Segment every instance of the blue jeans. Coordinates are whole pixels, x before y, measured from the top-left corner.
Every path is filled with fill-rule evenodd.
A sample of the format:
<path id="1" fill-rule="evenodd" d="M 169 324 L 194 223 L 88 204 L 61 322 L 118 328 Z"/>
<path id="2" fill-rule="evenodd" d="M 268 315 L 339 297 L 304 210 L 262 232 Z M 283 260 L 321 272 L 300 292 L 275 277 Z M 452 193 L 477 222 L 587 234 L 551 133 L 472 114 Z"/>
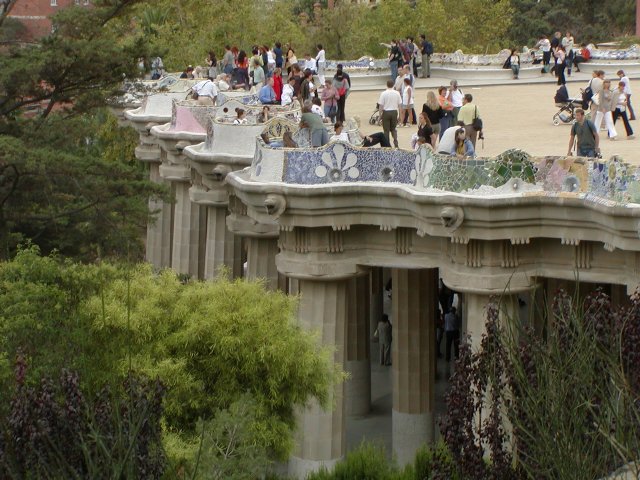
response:
<path id="1" fill-rule="evenodd" d="M 451 115 L 448 111 L 440 120 L 439 122 L 440 126 L 439 138 L 441 139 L 446 129 L 447 129 L 451 126 L 450 124 L 452 117 Z"/>
<path id="2" fill-rule="evenodd" d="M 334 105 L 330 106 L 325 104 L 324 107 L 324 111 L 325 117 L 326 117 L 330 119 L 332 123 L 336 123 L 337 109 L 337 105 Z"/>
<path id="3" fill-rule="evenodd" d="M 391 79 L 394 80 L 395 80 L 398 75 L 398 62 L 396 61 L 390 61 L 389 63 L 391 70 Z"/>
<path id="4" fill-rule="evenodd" d="M 582 148 L 583 147 L 578 147 L 578 155 L 584 157 L 595 158 L 596 156 L 595 149 L 590 147 Z"/>

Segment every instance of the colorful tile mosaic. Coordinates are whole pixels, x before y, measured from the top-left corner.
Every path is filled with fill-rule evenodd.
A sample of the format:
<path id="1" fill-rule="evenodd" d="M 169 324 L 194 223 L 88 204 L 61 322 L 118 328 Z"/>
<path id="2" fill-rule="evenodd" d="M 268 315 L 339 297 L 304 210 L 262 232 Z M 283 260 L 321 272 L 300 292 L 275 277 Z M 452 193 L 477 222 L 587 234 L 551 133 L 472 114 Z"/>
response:
<path id="1" fill-rule="evenodd" d="M 619 158 L 614 157 L 607 161 L 595 161 L 583 158 L 569 157 L 552 157 L 534 158 L 520 150 L 509 150 L 493 158 L 481 158 L 470 160 L 435 154 L 425 146 L 414 152 L 403 150 L 354 147 L 346 142 L 335 142 L 320 148 L 310 149 L 283 149 L 283 165 L 282 180 L 287 183 L 306 185 L 337 183 L 375 182 L 406 184 L 420 190 L 429 189 L 478 195 L 527 194 L 558 195 L 618 203 L 640 202 L 640 168 L 629 165 Z M 258 141 L 258 149 L 267 147 Z"/>

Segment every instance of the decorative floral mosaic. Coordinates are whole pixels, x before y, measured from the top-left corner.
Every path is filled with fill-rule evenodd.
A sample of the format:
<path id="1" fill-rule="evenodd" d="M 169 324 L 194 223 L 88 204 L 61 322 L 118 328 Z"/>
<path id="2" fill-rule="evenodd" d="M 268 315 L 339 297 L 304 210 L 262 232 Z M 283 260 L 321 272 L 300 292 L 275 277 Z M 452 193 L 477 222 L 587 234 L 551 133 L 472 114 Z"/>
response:
<path id="1" fill-rule="evenodd" d="M 492 195 L 514 193 L 580 195 L 587 199 L 605 199 L 620 203 L 640 203 L 640 167 L 631 166 L 618 157 L 613 157 L 607 161 L 597 161 L 576 157 L 547 157 L 535 158 L 520 150 L 515 149 L 509 150 L 493 158 L 482 158 L 467 160 L 436 154 L 424 146 L 414 152 L 403 150 L 355 147 L 343 142 L 335 142 L 320 148 L 310 149 L 283 149 L 284 161 L 283 181 L 287 183 L 309 185 L 336 183 L 376 182 L 405 184 L 421 190 L 433 190 L 463 193 Z M 258 149 L 266 147 L 258 141 Z"/>

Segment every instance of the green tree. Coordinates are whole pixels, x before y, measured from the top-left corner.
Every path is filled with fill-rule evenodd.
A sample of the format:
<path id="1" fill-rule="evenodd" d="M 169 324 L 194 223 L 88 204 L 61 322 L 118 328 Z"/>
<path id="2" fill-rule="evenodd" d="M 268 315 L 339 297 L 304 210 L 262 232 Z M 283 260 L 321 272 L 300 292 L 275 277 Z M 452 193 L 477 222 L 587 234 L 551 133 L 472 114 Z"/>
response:
<path id="1" fill-rule="evenodd" d="M 66 254 L 85 259 L 114 255 L 129 255 L 140 258 L 142 251 L 142 230 L 149 219 L 148 197 L 164 194 L 163 190 L 145 180 L 144 168 L 136 162 L 133 154 L 137 139 L 135 135 L 116 125 L 115 119 L 97 108 L 105 105 L 109 97 L 119 93 L 123 77 L 137 74 L 137 58 L 145 54 L 146 46 L 141 35 L 131 34 L 128 22 L 130 11 L 136 0 L 101 0 L 91 9 L 67 7 L 53 17 L 54 33 L 40 40 L 38 44 L 14 45 L 0 52 L 0 208 L 0 256 L 10 256 L 19 242 L 29 239 L 38 243 L 46 252 L 57 249 Z M 0 33 L 6 34 L 10 21 L 0 15 Z"/>
<path id="2" fill-rule="evenodd" d="M 294 319 L 296 300 L 281 293 L 266 292 L 262 284 L 218 279 L 213 282 L 181 282 L 174 272 L 164 271 L 156 276 L 149 265 L 118 267 L 106 264 L 83 265 L 49 256 L 41 257 L 35 246 L 18 253 L 14 260 L 0 264 L 0 356 L 0 387 L 6 386 L 10 380 L 9 362 L 21 348 L 30 359 L 33 382 L 43 376 L 55 376 L 62 367 L 77 370 L 89 390 L 95 391 L 105 384 L 116 383 L 131 371 L 149 378 L 159 378 L 168 389 L 165 401 L 164 436 L 167 453 L 173 461 L 194 467 L 202 433 L 196 427 L 199 420 L 210 422 L 222 411 L 231 409 L 235 402 L 248 398 L 251 404 L 247 438 L 270 458 L 285 459 L 291 449 L 295 407 L 303 407 L 313 396 L 326 405 L 330 385 L 341 376 L 331 360 L 330 350 L 319 348 L 316 335 L 301 331 Z M 241 441 L 236 451 L 250 447 Z M 8 404 L 0 402 L 0 412 Z"/>

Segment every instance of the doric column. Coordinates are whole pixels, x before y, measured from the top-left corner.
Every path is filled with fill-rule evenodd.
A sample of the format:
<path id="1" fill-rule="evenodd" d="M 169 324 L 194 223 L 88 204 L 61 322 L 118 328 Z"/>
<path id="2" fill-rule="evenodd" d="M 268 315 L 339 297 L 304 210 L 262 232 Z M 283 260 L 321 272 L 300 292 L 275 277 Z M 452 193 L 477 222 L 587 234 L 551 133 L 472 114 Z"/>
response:
<path id="1" fill-rule="evenodd" d="M 435 344 L 435 316 L 438 287 L 438 269 L 392 269 L 393 342 L 392 347 L 393 381 L 392 437 L 394 453 L 400 465 L 404 465 L 413 461 L 418 448 L 425 442 L 434 442 L 435 369 L 436 365 Z"/>
<path id="2" fill-rule="evenodd" d="M 382 317 L 383 313 L 383 295 L 382 272 L 382 267 L 372 267 L 370 275 L 370 333 L 375 332 L 378 323 Z"/>
<path id="3" fill-rule="evenodd" d="M 153 222 L 148 224 L 147 229 L 146 254 L 145 255 L 146 260 L 157 268 L 166 268 L 171 266 L 171 218 L 173 206 L 169 203 L 156 199 L 149 199 L 149 212 L 155 212 L 155 217 Z M 149 163 L 149 175 L 150 181 L 160 184 L 163 183 L 159 170 L 160 163 Z"/>
<path id="4" fill-rule="evenodd" d="M 199 221 L 199 206 L 190 200 L 189 192 L 190 184 L 183 182 L 176 182 L 175 187 L 175 209 L 173 235 L 172 258 L 171 266 L 176 272 L 197 277 L 198 273 L 198 259 Z"/>
<path id="5" fill-rule="evenodd" d="M 463 293 L 465 305 L 463 323 L 463 334 L 467 334 L 470 338 L 470 343 L 473 351 L 477 351 L 480 346 L 483 334 L 486 330 L 486 307 L 492 301 L 492 296 L 484 293 Z M 515 329 L 519 324 L 520 320 L 520 309 L 518 297 L 517 293 L 503 293 L 502 295 L 493 295 L 494 301 L 498 305 L 500 322 L 503 327 L 511 329 L 512 332 L 517 333 Z"/>
<path id="6" fill-rule="evenodd" d="M 277 237 L 247 237 L 247 279 L 264 279 L 266 287 L 270 290 L 274 290 L 278 288 L 279 279 L 275 260 L 278 250 Z"/>
<path id="7" fill-rule="evenodd" d="M 289 464 L 289 474 L 296 478 L 305 478 L 308 473 L 323 467 L 331 468 L 344 456 L 346 447 L 345 430 L 345 417 L 344 384 L 340 383 L 331 389 L 328 407 L 324 410 L 315 400 L 304 410 L 299 413 L 298 420 L 297 444 Z M 347 280 L 319 280 L 299 279 L 300 300 L 298 317 L 301 328 L 320 332 L 321 344 L 335 347 L 333 361 L 344 366 L 347 307 Z"/>
<path id="8" fill-rule="evenodd" d="M 205 253 L 205 259 L 204 278 L 209 279 L 213 278 L 218 274 L 221 267 L 224 266 L 228 267 L 233 278 L 240 277 L 242 270 L 242 248 L 241 237 L 236 236 L 226 227 L 227 205 L 210 206 L 210 204 L 207 208 L 207 229 Z"/>
<path id="9" fill-rule="evenodd" d="M 348 280 L 348 304 L 346 349 L 347 355 L 346 370 L 350 375 L 345 384 L 346 410 L 347 415 L 361 416 L 369 412 L 371 405 L 371 365 L 370 361 L 369 308 L 369 275 L 365 275 Z"/>

